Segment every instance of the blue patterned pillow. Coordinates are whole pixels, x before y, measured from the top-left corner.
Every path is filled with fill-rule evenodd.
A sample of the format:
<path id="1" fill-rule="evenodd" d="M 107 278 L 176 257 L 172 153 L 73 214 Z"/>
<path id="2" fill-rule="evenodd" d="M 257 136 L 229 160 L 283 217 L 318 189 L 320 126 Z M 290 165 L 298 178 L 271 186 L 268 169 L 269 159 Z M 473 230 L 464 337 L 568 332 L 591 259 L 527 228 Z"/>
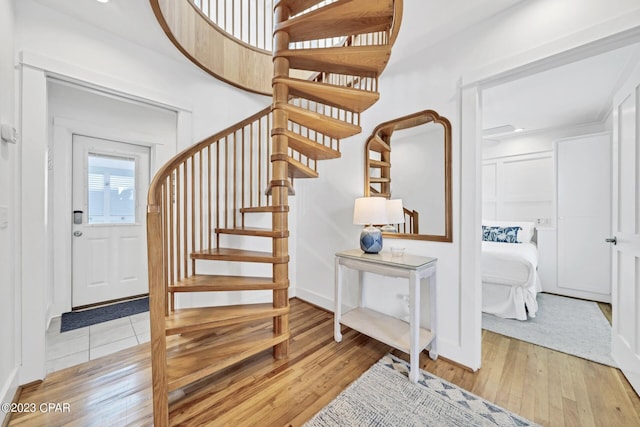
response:
<path id="1" fill-rule="evenodd" d="M 506 227 L 490 226 L 482 226 L 483 236 L 483 241 L 499 242 L 506 243 L 519 243 L 517 237 L 518 231 L 523 229 L 519 226 Z"/>

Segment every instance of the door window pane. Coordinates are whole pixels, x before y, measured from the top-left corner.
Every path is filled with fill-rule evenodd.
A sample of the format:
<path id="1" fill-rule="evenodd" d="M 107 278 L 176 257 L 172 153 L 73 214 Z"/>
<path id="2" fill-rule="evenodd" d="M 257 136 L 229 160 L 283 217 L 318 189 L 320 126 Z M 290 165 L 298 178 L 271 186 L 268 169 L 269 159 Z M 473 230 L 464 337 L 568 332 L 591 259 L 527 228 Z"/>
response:
<path id="1" fill-rule="evenodd" d="M 132 224 L 136 223 L 135 176 L 135 159 L 106 156 L 94 154 L 88 154 L 88 224 Z"/>

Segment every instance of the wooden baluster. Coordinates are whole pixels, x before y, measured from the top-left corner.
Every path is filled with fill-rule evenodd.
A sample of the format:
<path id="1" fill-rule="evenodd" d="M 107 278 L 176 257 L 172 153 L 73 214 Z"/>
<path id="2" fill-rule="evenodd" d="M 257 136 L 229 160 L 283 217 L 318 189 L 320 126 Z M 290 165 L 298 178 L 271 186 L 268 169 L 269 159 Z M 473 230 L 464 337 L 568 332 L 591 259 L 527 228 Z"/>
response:
<path id="1" fill-rule="evenodd" d="M 249 161 L 249 206 L 253 206 L 254 201 L 253 192 L 253 156 L 254 132 L 255 122 L 253 122 L 250 128 Z M 244 227 L 244 222 L 243 225 Z"/>
<path id="2" fill-rule="evenodd" d="M 183 164 L 183 234 L 183 238 L 181 255 L 183 263 L 184 268 L 182 278 L 186 278 L 188 275 L 187 267 L 188 269 L 188 169 L 187 165 L 189 160 L 185 160 Z M 191 162 L 193 165 L 193 157 L 191 157 Z"/>
<path id="3" fill-rule="evenodd" d="M 216 195 L 215 199 L 216 213 L 216 221 L 215 228 L 218 228 L 220 223 L 220 187 L 220 141 L 217 141 L 216 146 Z M 216 234 L 216 248 L 219 248 L 219 236 L 220 235 Z"/>
<path id="4" fill-rule="evenodd" d="M 225 145 L 224 149 L 225 153 L 224 168 L 224 197 L 222 207 L 224 211 L 224 228 L 228 228 L 228 193 L 229 181 L 228 183 L 229 177 L 229 152 L 228 147 L 229 145 L 228 136 L 225 136 L 224 141 L 225 141 Z"/>
<path id="5" fill-rule="evenodd" d="M 241 189 L 240 202 L 239 207 L 242 208 L 245 206 L 245 130 L 246 126 L 241 129 Z"/>
<path id="6" fill-rule="evenodd" d="M 169 268 L 169 262 L 165 261 L 169 259 L 169 222 L 167 217 L 167 213 L 170 212 L 171 202 L 170 187 L 171 189 L 171 178 L 169 175 L 161 189 L 162 203 L 162 218 L 163 246 L 163 260 L 164 276 L 165 296 L 166 294 L 166 289 L 170 283 Z M 169 309 L 167 301 L 167 298 L 165 298 L 164 310 L 166 315 L 168 315 Z M 150 283 L 151 285 L 151 278 Z"/>
<path id="7" fill-rule="evenodd" d="M 199 175 L 199 220 L 200 224 L 199 231 L 199 245 L 198 249 L 200 250 L 204 249 L 203 243 L 203 238 L 204 230 L 206 225 L 204 219 L 204 200 L 203 196 L 204 192 L 203 184 L 204 174 L 204 168 L 203 170 L 204 163 L 203 159 L 204 149 L 199 152 L 199 167 L 200 171 L 198 175 Z M 193 274 L 195 274 L 195 268 L 192 269 Z M 195 259 L 193 264 L 195 267 Z M 194 250 L 195 252 L 195 246 L 193 246 Z"/>
<path id="8" fill-rule="evenodd" d="M 265 133 L 266 149 L 265 161 L 266 165 L 266 177 L 267 181 L 271 175 L 271 164 L 270 160 L 271 156 L 271 148 L 272 144 L 269 143 L 270 139 L 270 135 L 274 117 L 273 113 L 269 115 L 269 119 L 267 122 L 267 128 Z M 273 199 L 273 193 L 271 193 L 271 196 L 267 195 L 266 198 L 266 205 L 270 205 L 270 197 L 272 201 Z"/>
<path id="9" fill-rule="evenodd" d="M 175 229 L 174 231 L 175 224 L 174 220 L 175 212 L 174 213 L 175 208 L 176 176 L 177 171 L 173 171 L 171 175 L 171 179 L 169 205 L 169 222 L 168 226 L 169 230 L 169 253 L 170 279 L 169 283 L 173 284 L 175 280 L 175 248 L 174 239 Z M 171 312 L 173 309 L 173 305 L 170 308 Z"/>
<path id="10" fill-rule="evenodd" d="M 262 206 L 261 202 L 262 198 L 262 145 L 261 140 L 262 142 L 262 118 L 258 123 L 259 127 L 258 130 L 259 137 L 257 142 L 258 158 L 257 166 L 258 168 L 257 172 L 258 186 L 257 190 L 258 192 L 258 206 Z"/>
<path id="11" fill-rule="evenodd" d="M 207 148 L 208 157 L 207 164 L 207 172 L 208 176 L 207 187 L 207 200 L 208 204 L 207 219 L 205 237 L 205 241 L 208 246 L 207 246 L 210 250 L 212 247 L 211 241 L 212 219 L 213 206 L 212 189 L 212 155 L 211 144 Z"/>

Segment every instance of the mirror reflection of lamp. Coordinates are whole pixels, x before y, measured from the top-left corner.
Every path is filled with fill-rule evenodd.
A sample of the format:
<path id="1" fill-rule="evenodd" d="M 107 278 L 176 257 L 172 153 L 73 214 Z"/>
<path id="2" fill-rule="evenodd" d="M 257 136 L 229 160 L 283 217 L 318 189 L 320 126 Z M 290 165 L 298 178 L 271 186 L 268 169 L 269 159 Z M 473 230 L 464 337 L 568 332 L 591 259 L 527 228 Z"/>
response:
<path id="1" fill-rule="evenodd" d="M 359 225 L 366 225 L 362 231 L 360 237 L 360 247 L 365 253 L 376 254 L 382 249 L 383 240 L 381 230 L 373 225 L 378 224 L 388 224 L 387 216 L 386 199 L 381 197 L 362 197 L 355 200 L 353 216 L 353 223 Z"/>
<path id="2" fill-rule="evenodd" d="M 404 212 L 403 208 L 402 199 L 395 199 L 391 200 L 386 200 L 387 224 L 380 228 L 382 232 L 397 233 L 398 231 L 395 224 L 402 224 L 405 222 L 404 217 Z"/>

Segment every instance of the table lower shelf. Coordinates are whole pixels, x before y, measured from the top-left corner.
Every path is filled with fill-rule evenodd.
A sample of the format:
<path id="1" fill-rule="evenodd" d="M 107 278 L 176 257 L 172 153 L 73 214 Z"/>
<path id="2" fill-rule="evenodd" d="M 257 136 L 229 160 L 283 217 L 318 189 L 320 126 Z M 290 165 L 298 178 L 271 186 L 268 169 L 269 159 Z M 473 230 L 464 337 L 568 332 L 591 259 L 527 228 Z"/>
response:
<path id="1" fill-rule="evenodd" d="M 342 315 L 340 323 L 406 353 L 410 353 L 410 332 L 409 323 L 388 315 L 366 308 L 356 308 Z M 419 328 L 419 333 L 418 352 L 424 349 L 435 339 L 435 334 L 429 330 L 424 328 Z"/>

